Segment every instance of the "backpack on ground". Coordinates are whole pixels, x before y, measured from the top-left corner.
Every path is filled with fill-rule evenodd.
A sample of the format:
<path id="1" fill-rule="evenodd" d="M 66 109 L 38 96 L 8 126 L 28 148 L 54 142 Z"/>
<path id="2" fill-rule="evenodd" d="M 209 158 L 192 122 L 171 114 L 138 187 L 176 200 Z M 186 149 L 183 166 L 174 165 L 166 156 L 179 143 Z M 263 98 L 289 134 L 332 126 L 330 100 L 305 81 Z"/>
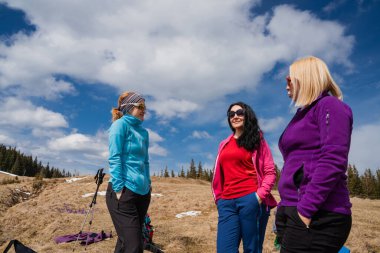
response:
<path id="1" fill-rule="evenodd" d="M 11 240 L 5 249 L 3 253 L 7 253 L 14 244 L 15 253 L 37 253 L 37 252 L 27 247 L 20 242 L 21 241 L 15 240 Z"/>
<path id="2" fill-rule="evenodd" d="M 163 252 L 158 246 L 153 243 L 153 239 L 154 229 L 153 225 L 151 224 L 151 220 L 149 214 L 146 214 L 144 221 L 142 230 L 144 246 L 144 249 L 150 251 L 154 253 L 163 253 Z"/>

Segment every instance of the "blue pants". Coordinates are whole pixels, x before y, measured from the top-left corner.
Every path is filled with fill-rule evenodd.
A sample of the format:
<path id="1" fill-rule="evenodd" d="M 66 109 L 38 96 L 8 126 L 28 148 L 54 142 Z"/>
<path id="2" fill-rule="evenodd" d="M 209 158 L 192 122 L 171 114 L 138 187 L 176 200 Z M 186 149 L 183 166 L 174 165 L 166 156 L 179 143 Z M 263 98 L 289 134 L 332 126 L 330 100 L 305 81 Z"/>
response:
<path id="1" fill-rule="evenodd" d="M 267 224 L 270 212 L 264 204 L 260 205 L 257 200 L 256 193 L 252 193 L 239 198 L 226 200 L 227 199 L 218 199 L 217 206 L 219 215 L 218 220 L 217 243 L 217 253 L 234 253 L 238 252 L 240 241 L 243 240 L 243 245 L 244 253 L 261 253 Z"/>

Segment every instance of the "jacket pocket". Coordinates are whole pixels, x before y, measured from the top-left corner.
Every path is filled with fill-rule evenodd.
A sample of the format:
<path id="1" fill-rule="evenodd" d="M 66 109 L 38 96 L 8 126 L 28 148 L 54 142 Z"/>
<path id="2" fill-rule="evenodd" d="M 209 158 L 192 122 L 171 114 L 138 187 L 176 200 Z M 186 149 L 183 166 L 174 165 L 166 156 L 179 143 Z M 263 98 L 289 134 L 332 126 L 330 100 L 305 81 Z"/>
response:
<path id="1" fill-rule="evenodd" d="M 293 182 L 297 189 L 299 190 L 299 189 L 304 178 L 304 165 L 303 163 L 299 169 L 297 169 L 297 170 L 293 175 Z"/>

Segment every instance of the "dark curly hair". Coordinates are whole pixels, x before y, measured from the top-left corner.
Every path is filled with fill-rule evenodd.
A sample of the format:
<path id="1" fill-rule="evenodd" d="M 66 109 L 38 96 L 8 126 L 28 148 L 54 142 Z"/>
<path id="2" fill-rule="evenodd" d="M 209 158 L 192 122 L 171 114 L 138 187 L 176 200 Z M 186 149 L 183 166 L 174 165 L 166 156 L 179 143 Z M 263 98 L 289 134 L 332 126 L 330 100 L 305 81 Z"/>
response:
<path id="1" fill-rule="evenodd" d="M 244 147 L 247 151 L 252 151 L 259 148 L 262 136 L 262 132 L 258 124 L 258 120 L 255 113 L 250 106 L 242 102 L 237 102 L 230 105 L 227 111 L 227 114 L 235 104 L 243 108 L 244 112 L 244 129 L 242 134 L 237 140 L 238 146 L 240 147 Z M 235 133 L 235 129 L 234 129 L 231 124 L 229 116 L 228 119 L 228 123 L 232 131 Z"/>

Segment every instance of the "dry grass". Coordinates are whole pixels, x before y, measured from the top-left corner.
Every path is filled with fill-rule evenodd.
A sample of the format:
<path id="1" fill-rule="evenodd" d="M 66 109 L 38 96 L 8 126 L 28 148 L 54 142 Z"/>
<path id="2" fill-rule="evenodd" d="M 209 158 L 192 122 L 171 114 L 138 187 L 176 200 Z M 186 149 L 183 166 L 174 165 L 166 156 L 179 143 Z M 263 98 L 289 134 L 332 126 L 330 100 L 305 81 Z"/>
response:
<path id="1" fill-rule="evenodd" d="M 96 188 L 93 178 L 90 176 L 82 180 L 67 184 L 63 179 L 57 180 L 47 180 L 45 187 L 40 195 L 9 208 L 0 205 L 0 253 L 5 247 L 7 242 L 12 239 L 18 239 L 26 245 L 38 252 L 71 252 L 76 243 L 60 244 L 55 244 L 54 238 L 62 235 L 78 233 L 85 216 L 81 214 L 68 213 L 58 211 L 63 209 L 65 203 L 75 210 L 87 209 L 93 197 L 84 198 L 80 197 L 86 193 L 94 192 Z M 163 196 L 153 196 L 149 211 L 155 230 L 153 241 L 167 252 L 215 252 L 215 248 L 217 221 L 217 211 L 213 201 L 209 183 L 202 181 L 173 178 L 153 178 L 153 193 L 159 193 Z M 366 200 L 353 198 L 353 227 L 347 245 L 354 252 L 380 252 L 380 200 Z M 93 223 L 91 231 L 99 232 L 104 229 L 107 233 L 114 229 L 105 204 L 104 196 L 98 196 L 98 202 L 96 206 Z M 114 238 L 87 246 L 87 252 L 112 252 L 116 241 L 115 236 Z M 274 235 L 271 231 L 274 218 L 272 214 L 268 225 L 266 239 L 264 246 L 264 252 L 274 252 L 273 245 Z M 32 187 L 33 180 L 18 184 L 6 185 L 0 185 L 0 200 L 9 187 Z M 185 217 L 181 219 L 176 218 L 175 215 L 186 211 L 201 211 L 201 215 L 194 217 Z M 84 247 L 78 245 L 74 252 L 84 252 Z M 107 185 L 106 178 L 99 191 L 105 191 Z M 88 230 L 88 224 L 86 224 L 84 231 Z M 278 193 L 274 195 L 278 200 Z"/>

